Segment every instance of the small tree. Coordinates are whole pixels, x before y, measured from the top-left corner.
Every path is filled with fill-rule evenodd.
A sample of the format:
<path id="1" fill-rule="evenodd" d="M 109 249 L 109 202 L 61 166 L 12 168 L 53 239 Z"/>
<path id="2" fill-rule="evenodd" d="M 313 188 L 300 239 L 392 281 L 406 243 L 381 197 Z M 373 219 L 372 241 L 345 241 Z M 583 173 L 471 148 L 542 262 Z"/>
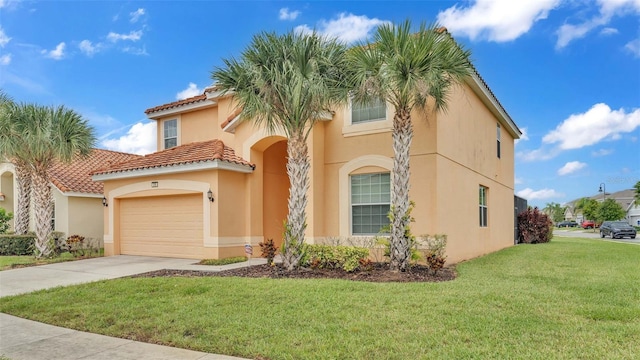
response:
<path id="1" fill-rule="evenodd" d="M 596 218 L 599 222 L 606 221 L 610 221 L 619 220 L 624 218 L 626 214 L 625 210 L 613 199 L 609 198 L 599 205 L 596 212 Z"/>
<path id="2" fill-rule="evenodd" d="M 634 202 L 636 205 L 640 205 L 640 181 L 639 181 L 634 185 L 635 193 L 635 198 Z"/>
<path id="3" fill-rule="evenodd" d="M 530 208 L 518 215 L 518 236 L 521 243 L 545 243 L 551 241 L 553 234 L 553 224 L 549 216 L 540 211 L 537 207 L 532 209 Z"/>
<path id="4" fill-rule="evenodd" d="M 564 220 L 564 215 L 567 207 L 565 206 L 560 205 L 559 203 L 551 202 L 552 203 L 547 203 L 544 209 L 543 210 L 546 214 L 550 216 L 555 223 L 560 222 Z"/>

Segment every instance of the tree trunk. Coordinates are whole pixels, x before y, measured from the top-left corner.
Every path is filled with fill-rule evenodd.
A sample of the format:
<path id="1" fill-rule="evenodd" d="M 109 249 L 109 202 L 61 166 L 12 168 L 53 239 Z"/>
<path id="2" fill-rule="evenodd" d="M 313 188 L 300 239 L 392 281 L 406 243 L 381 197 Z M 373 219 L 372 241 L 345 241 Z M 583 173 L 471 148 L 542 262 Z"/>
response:
<path id="1" fill-rule="evenodd" d="M 306 218 L 307 192 L 309 188 L 309 174 L 310 162 L 308 156 L 308 148 L 305 140 L 302 135 L 296 135 L 288 139 L 287 146 L 288 159 L 287 162 L 287 172 L 290 183 L 287 223 L 285 228 L 284 241 L 283 265 L 289 270 L 296 269 L 302 256 L 302 246 L 304 242 L 306 225 L 307 227 Z"/>
<path id="2" fill-rule="evenodd" d="M 23 163 L 19 161 L 14 161 L 16 174 L 17 192 L 18 204 L 16 210 L 15 208 L 14 228 L 15 233 L 19 235 L 23 235 L 27 233 L 29 229 L 32 181 L 32 180 L 29 168 Z"/>
<path id="3" fill-rule="evenodd" d="M 51 187 L 46 170 L 40 169 L 36 169 L 33 174 L 33 189 L 35 214 L 36 250 L 36 257 L 40 258 L 49 256 L 53 250 L 50 243 L 51 225 L 51 220 L 53 205 Z"/>
<path id="4" fill-rule="evenodd" d="M 410 205 L 409 197 L 410 159 L 410 148 L 413 135 L 410 111 L 407 109 L 397 109 L 394 117 L 393 132 L 392 136 L 393 140 L 394 159 L 393 168 L 393 184 L 391 196 L 391 210 L 392 214 L 391 221 L 390 255 L 390 268 L 394 270 L 406 271 L 409 265 L 411 253 L 411 246 L 408 231 L 408 227 L 410 220 L 409 214 L 407 213 Z"/>

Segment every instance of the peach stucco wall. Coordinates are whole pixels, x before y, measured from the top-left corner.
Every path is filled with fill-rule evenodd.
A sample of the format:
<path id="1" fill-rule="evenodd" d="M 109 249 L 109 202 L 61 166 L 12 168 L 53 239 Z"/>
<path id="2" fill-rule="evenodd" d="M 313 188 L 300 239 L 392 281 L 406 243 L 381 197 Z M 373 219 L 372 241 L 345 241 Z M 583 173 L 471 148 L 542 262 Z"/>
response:
<path id="1" fill-rule="evenodd" d="M 453 91 L 447 112 L 413 112 L 414 138 L 411 148 L 411 180 L 410 197 L 416 204 L 412 215 L 416 220 L 411 226 L 414 234 L 448 234 L 447 253 L 450 262 L 457 262 L 513 245 L 513 227 L 514 141 L 506 123 L 501 126 L 501 159 L 496 157 L 496 130 L 498 119 L 484 104 L 471 88 L 464 86 Z M 216 199 L 205 218 L 205 226 L 210 226 L 203 243 L 203 256 L 222 257 L 231 254 L 242 254 L 242 245 L 248 243 L 256 245 L 266 237 L 281 241 L 281 225 L 273 225 L 280 219 L 286 217 L 286 201 L 289 183 L 283 168 L 286 160 L 286 146 L 281 133 L 271 134 L 249 123 L 242 123 L 232 132 L 224 132 L 220 126 L 235 108 L 230 97 L 219 99 L 216 107 L 185 113 L 179 116 L 179 144 L 217 138 L 257 166 L 252 173 L 246 174 L 223 170 L 214 170 L 110 181 L 105 182 L 105 193 L 116 192 L 132 184 L 171 181 L 191 181 L 198 185 L 192 189 L 146 188 L 118 196 L 135 197 L 144 202 L 145 196 L 191 192 L 203 193 L 210 187 Z M 332 120 L 318 122 L 310 133 L 308 143 L 311 162 L 307 212 L 307 241 L 314 242 L 337 236 L 350 236 L 349 174 L 389 172 L 392 164 L 391 109 L 387 111 L 387 121 L 350 125 L 349 106 L 336 110 Z M 481 229 L 478 218 L 478 189 L 480 185 L 488 187 L 489 226 Z M 118 225 L 115 219 L 113 225 L 104 227 L 111 253 L 117 253 Z M 114 210 L 105 210 L 105 222 L 109 222 Z M 113 208 L 117 211 L 117 197 Z"/>

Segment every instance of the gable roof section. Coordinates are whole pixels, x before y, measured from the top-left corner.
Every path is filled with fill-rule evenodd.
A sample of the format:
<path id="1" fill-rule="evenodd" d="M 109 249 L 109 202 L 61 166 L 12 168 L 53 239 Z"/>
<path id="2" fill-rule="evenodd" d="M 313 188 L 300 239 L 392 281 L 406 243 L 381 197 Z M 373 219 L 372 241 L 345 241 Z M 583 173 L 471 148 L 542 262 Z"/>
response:
<path id="1" fill-rule="evenodd" d="M 250 173 L 255 169 L 255 165 L 236 155 L 234 150 L 226 145 L 220 140 L 216 139 L 208 141 L 196 142 L 182 145 L 165 150 L 146 155 L 128 162 L 118 164 L 94 172 L 93 177 L 96 181 L 133 177 L 202 170 L 219 169 Z"/>
<path id="2" fill-rule="evenodd" d="M 203 93 L 199 95 L 188 98 L 181 100 L 149 108 L 145 110 L 145 114 L 149 114 L 182 106 L 196 103 L 201 102 L 207 99 L 207 95 Z"/>
<path id="3" fill-rule="evenodd" d="M 101 149 L 93 149 L 89 156 L 84 158 L 78 156 L 70 163 L 55 162 L 49 171 L 49 175 L 53 184 L 63 193 L 94 194 L 103 195 L 103 184 L 92 180 L 91 174 L 96 170 L 110 165 L 142 157 L 139 155 L 131 154 Z"/>

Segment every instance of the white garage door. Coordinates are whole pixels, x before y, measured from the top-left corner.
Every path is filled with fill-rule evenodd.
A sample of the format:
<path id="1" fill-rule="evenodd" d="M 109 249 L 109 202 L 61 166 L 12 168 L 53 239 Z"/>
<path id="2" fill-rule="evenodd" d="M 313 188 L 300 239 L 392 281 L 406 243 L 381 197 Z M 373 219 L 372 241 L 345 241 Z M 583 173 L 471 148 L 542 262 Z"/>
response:
<path id="1" fill-rule="evenodd" d="M 124 199 L 120 200 L 120 246 L 121 254 L 201 259 L 203 252 L 203 215 L 202 194 L 194 195 L 166 196 Z"/>

